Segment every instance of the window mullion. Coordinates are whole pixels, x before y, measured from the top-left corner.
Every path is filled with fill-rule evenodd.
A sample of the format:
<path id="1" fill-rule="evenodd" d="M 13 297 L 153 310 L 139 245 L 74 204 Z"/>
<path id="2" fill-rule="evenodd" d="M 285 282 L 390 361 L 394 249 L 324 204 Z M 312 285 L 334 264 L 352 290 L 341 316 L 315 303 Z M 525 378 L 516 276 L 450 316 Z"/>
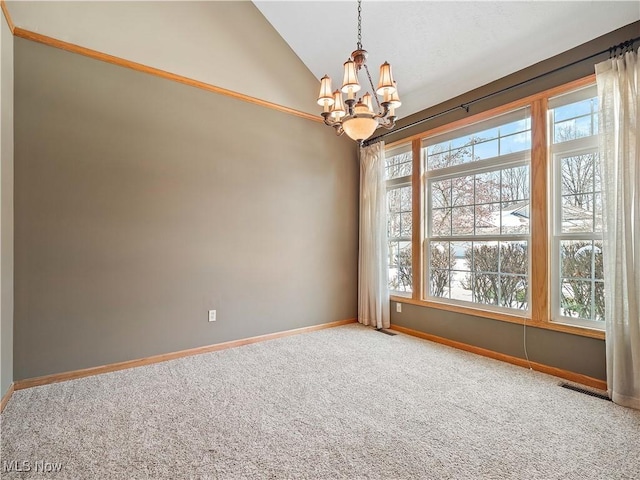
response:
<path id="1" fill-rule="evenodd" d="M 423 270 L 422 250 L 421 245 L 424 228 L 422 222 L 423 201 L 422 192 L 422 173 L 421 142 L 418 138 L 412 141 L 412 175 L 411 179 L 412 191 L 412 279 L 413 285 L 412 294 L 412 298 L 417 300 L 421 298 L 423 290 L 422 284 Z"/>
<path id="2" fill-rule="evenodd" d="M 530 223 L 531 227 L 531 252 L 535 252 L 535 255 L 530 255 L 531 275 L 530 294 L 532 320 L 540 322 L 546 322 L 550 321 L 549 296 L 549 247 L 548 240 L 549 236 L 548 207 L 548 180 L 549 174 L 547 144 L 547 98 L 534 101 L 531 106 L 532 128 L 531 177 Z"/>
<path id="3" fill-rule="evenodd" d="M 530 162 L 530 156 L 528 151 L 512 153 L 490 159 L 482 160 L 479 164 L 471 163 L 465 163 L 453 166 L 440 168 L 436 170 L 429 170 L 425 172 L 428 179 L 440 179 L 455 178 L 466 173 L 471 169 L 478 174 L 496 170 L 497 168 L 504 169 L 517 166 L 528 165 Z"/>

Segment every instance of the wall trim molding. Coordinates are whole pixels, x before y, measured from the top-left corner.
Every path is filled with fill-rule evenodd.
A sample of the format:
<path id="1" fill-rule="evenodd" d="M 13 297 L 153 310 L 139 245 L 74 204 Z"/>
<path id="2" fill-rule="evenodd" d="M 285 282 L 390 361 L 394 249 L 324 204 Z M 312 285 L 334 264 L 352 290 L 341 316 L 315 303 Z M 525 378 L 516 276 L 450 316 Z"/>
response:
<path id="1" fill-rule="evenodd" d="M 99 366 L 19 380 L 14 381 L 10 390 L 18 390 L 55 383 L 132 368 L 153 364 L 175 359 L 222 350 L 305 333 L 351 324 L 358 321 L 354 318 L 278 332 L 231 341 L 162 354 Z"/>
<path id="2" fill-rule="evenodd" d="M 15 24 L 14 24 L 7 6 L 5 0 L 0 0 L 0 9 L 1 9 L 3 13 L 8 26 L 12 34 L 14 34 L 15 30 Z"/>
<path id="3" fill-rule="evenodd" d="M 12 395 L 14 391 L 14 383 L 12 383 L 9 387 L 7 391 L 2 397 L 1 401 L 0 402 L 0 413 L 2 413 L 7 404 L 12 396 Z"/>
<path id="4" fill-rule="evenodd" d="M 104 53 L 27 30 L 16 26 L 12 31 L 16 37 L 28 40 L 111 64 L 141 72 L 214 93 L 275 110 L 316 122 L 322 123 L 323 119 L 315 115 L 271 102 L 237 92 L 180 75 Z M 0 0 L 5 10 L 4 0 Z"/>
<path id="5" fill-rule="evenodd" d="M 396 325 L 391 325 L 390 329 L 412 336 L 438 343 L 465 351 L 526 368 L 530 367 L 534 370 L 597 389 L 604 391 L 608 390 L 606 381 L 581 374 L 550 366 L 533 361 L 529 362 L 525 359 L 497 352 L 479 347 L 441 337 L 416 330 Z"/>

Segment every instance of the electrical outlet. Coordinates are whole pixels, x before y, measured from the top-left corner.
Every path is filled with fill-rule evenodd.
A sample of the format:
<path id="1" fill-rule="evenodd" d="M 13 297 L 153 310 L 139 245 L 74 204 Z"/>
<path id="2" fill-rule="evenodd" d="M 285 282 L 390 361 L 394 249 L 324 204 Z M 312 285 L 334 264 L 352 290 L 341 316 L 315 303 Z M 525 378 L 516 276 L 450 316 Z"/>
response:
<path id="1" fill-rule="evenodd" d="M 209 322 L 213 322 L 216 321 L 216 310 L 209 310 L 208 313 L 208 320 Z"/>
<path id="2" fill-rule="evenodd" d="M 397 302 L 396 305 L 396 312 L 401 313 L 402 311 L 402 304 Z"/>

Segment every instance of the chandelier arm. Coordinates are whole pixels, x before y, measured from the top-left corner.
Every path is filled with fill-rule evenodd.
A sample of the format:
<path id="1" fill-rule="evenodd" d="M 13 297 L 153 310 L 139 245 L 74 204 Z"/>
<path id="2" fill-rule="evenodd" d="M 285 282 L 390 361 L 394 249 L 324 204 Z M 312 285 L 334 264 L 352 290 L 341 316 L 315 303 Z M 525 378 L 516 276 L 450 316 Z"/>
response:
<path id="1" fill-rule="evenodd" d="M 369 82 L 370 85 L 372 90 L 372 94 L 375 98 L 378 109 L 379 112 L 381 108 L 381 106 L 378 97 L 376 93 L 376 90 L 373 84 L 373 83 L 368 67 L 366 63 L 363 64 L 363 65 L 366 71 Z"/>
<path id="2" fill-rule="evenodd" d="M 381 107 L 382 111 L 374 116 L 374 118 L 378 118 L 385 119 L 389 112 L 390 102 L 383 102 Z"/>
<path id="3" fill-rule="evenodd" d="M 325 125 L 330 126 L 335 126 L 335 123 L 330 121 L 326 118 L 324 120 Z"/>
<path id="4" fill-rule="evenodd" d="M 333 127 L 335 130 L 336 135 L 339 136 L 343 134 L 344 132 L 342 125 L 342 121 L 334 121 L 330 120 L 330 113 L 328 112 L 324 112 L 321 114 L 324 120 L 324 123 L 328 126 Z"/>
<path id="5" fill-rule="evenodd" d="M 330 120 L 329 113 L 327 112 L 323 112 L 322 114 L 324 121 L 325 125 L 333 127 L 341 126 L 342 122 L 338 121 L 338 122 Z"/>
<path id="6" fill-rule="evenodd" d="M 379 126 L 389 130 L 395 127 L 395 123 L 396 117 L 394 116 L 390 116 L 392 117 L 388 117 L 388 122 L 383 123 L 379 123 Z"/>

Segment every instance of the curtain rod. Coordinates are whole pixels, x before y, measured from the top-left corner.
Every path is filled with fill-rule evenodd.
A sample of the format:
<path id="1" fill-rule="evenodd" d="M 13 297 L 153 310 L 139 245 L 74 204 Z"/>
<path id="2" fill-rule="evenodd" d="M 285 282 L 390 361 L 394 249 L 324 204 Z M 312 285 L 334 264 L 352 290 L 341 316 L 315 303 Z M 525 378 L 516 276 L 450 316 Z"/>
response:
<path id="1" fill-rule="evenodd" d="M 377 142 L 389 135 L 394 134 L 422 123 L 448 114 L 457 110 L 463 109 L 468 113 L 471 105 L 506 92 L 570 67 L 595 57 L 608 53 L 613 57 L 618 49 L 622 52 L 626 49 L 633 47 L 634 43 L 640 41 L 640 37 L 634 38 L 570 63 L 554 69 L 518 83 L 479 97 L 470 101 L 418 120 L 370 139 L 363 142 L 363 146 L 368 146 Z"/>

